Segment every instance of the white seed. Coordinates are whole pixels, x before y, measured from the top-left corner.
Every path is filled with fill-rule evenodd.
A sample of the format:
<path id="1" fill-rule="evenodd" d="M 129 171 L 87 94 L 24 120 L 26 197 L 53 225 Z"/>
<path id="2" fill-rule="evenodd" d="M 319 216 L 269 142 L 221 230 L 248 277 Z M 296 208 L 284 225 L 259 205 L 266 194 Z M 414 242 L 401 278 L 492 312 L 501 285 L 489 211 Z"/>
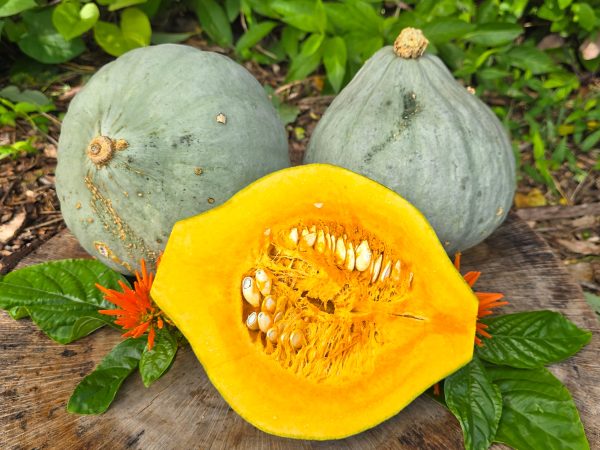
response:
<path id="1" fill-rule="evenodd" d="M 274 317 L 274 323 L 276 323 L 280 321 L 283 317 L 284 313 L 281 311 L 280 311 L 276 313 Z"/>
<path id="2" fill-rule="evenodd" d="M 319 253 L 323 253 L 324 252 L 326 248 L 326 244 L 325 235 L 323 231 L 324 230 L 319 230 L 317 234 L 315 248 Z"/>
<path id="3" fill-rule="evenodd" d="M 290 344 L 291 344 L 293 348 L 298 349 L 304 344 L 304 337 L 301 331 L 293 331 L 290 335 Z"/>
<path id="4" fill-rule="evenodd" d="M 391 261 L 389 260 L 388 259 L 385 265 L 384 265 L 380 275 L 380 281 L 384 282 L 383 281 L 390 276 L 391 272 Z"/>
<path id="5" fill-rule="evenodd" d="M 355 266 L 357 270 L 362 272 L 368 269 L 371 262 L 372 253 L 366 240 L 364 240 L 357 246 L 356 251 Z"/>
<path id="6" fill-rule="evenodd" d="M 316 225 L 314 225 L 310 227 L 309 231 L 312 233 L 316 233 Z"/>
<path id="7" fill-rule="evenodd" d="M 263 296 L 269 295 L 271 291 L 272 282 L 270 277 L 265 270 L 261 269 L 257 269 L 255 273 L 256 285 L 259 290 Z"/>
<path id="8" fill-rule="evenodd" d="M 271 327 L 273 323 L 271 316 L 268 313 L 264 312 L 260 312 L 257 319 L 259 328 L 262 332 L 266 333 Z"/>
<path id="9" fill-rule="evenodd" d="M 242 282 L 242 293 L 245 300 L 254 307 L 258 307 L 260 304 L 260 300 L 261 296 L 254 279 L 251 277 L 245 277 Z"/>
<path id="10" fill-rule="evenodd" d="M 413 272 L 410 272 L 408 283 L 409 288 L 411 287 L 413 280 L 414 276 Z"/>
<path id="11" fill-rule="evenodd" d="M 276 302 L 273 298 L 273 297 L 269 295 L 269 296 L 265 297 L 262 304 L 262 310 L 267 312 L 272 313 L 275 311 L 276 307 Z"/>
<path id="12" fill-rule="evenodd" d="M 337 239 L 337 240 L 335 248 L 335 258 L 336 264 L 340 265 L 341 267 L 344 263 L 346 258 L 346 247 L 344 241 L 342 237 L 341 237 Z"/>
<path id="13" fill-rule="evenodd" d="M 323 207 L 323 203 L 319 202 L 315 203 L 314 202 L 314 206 L 319 209 Z"/>
<path id="14" fill-rule="evenodd" d="M 254 331 L 259 329 L 258 322 L 258 316 L 256 312 L 251 312 L 248 316 L 246 320 L 246 324 L 249 329 Z"/>
<path id="15" fill-rule="evenodd" d="M 353 271 L 354 270 L 355 262 L 355 257 L 354 248 L 352 242 L 348 242 L 346 250 L 345 268 L 349 270 L 349 271 Z"/>
<path id="16" fill-rule="evenodd" d="M 381 269 L 382 262 L 383 258 L 383 254 L 380 254 L 376 260 L 375 261 L 373 267 L 373 271 L 371 279 L 371 283 L 373 283 L 376 281 Z"/>
<path id="17" fill-rule="evenodd" d="M 285 343 L 288 338 L 288 334 L 285 332 L 284 332 L 280 334 L 279 339 L 280 343 L 283 344 Z"/>
<path id="18" fill-rule="evenodd" d="M 277 327 L 271 327 L 271 328 L 267 330 L 266 335 L 267 339 L 273 343 L 276 343 L 279 336 L 279 333 Z"/>
<path id="19" fill-rule="evenodd" d="M 307 246 L 308 247 L 313 247 L 317 238 L 317 236 L 316 232 L 312 232 L 310 233 L 306 233 L 308 234 L 302 236 L 301 241 L 301 243 Z"/>
<path id="20" fill-rule="evenodd" d="M 270 228 L 266 228 L 264 232 L 265 237 L 266 236 L 269 236 L 271 232 L 271 229 Z"/>
<path id="21" fill-rule="evenodd" d="M 330 234 L 330 239 L 331 241 L 330 248 L 333 254 L 334 252 L 335 254 L 336 244 L 336 236 L 332 234 Z"/>
<path id="22" fill-rule="evenodd" d="M 400 278 L 401 272 L 401 261 L 399 260 L 397 260 L 394 266 L 394 268 L 392 274 L 392 279 L 397 280 L 401 279 Z"/>
<path id="23" fill-rule="evenodd" d="M 296 228 L 292 228 L 290 231 L 289 235 L 288 235 L 290 242 L 297 246 L 299 239 L 298 229 Z"/>

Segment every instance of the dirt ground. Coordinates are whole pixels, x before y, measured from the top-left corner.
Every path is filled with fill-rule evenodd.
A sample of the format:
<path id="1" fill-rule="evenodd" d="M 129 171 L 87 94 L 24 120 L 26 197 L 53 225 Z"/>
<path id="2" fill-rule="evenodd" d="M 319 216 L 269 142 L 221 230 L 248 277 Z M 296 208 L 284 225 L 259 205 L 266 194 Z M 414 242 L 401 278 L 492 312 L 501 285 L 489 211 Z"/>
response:
<path id="1" fill-rule="evenodd" d="M 0 274 L 5 274 L 15 267 L 17 262 L 65 227 L 54 187 L 54 172 L 56 165 L 58 136 L 60 132 L 60 123 L 54 113 L 49 132 L 35 143 L 39 151 L 36 155 L 25 155 L 15 159 L 8 158 L 0 159 Z M 569 204 L 531 208 L 512 209 L 546 240 L 571 273 L 586 291 L 600 295 L 600 176 L 592 168 L 595 163 L 593 155 L 582 155 L 577 163 L 589 172 L 585 180 L 577 182 L 566 168 L 554 174 Z M 286 83 L 284 70 L 277 65 L 262 67 L 252 63 L 246 63 L 246 67 L 264 84 L 272 85 L 275 95 L 287 103 L 295 106 L 300 110 L 296 120 L 286 126 L 289 138 L 290 156 L 293 164 L 299 164 L 314 126 L 334 97 L 322 94 L 323 80 L 319 75 L 298 82 Z M 68 103 L 81 87 L 84 77 L 77 75 L 68 78 L 68 88 L 65 92 L 64 77 L 59 86 L 50 86 L 46 92 L 52 94 L 53 89 L 60 89 L 62 93 L 53 97 L 59 111 L 66 111 Z M 10 143 L 34 132 L 23 123 L 17 123 L 17 127 L 0 127 L 0 145 Z M 521 178 L 517 189 L 522 199 L 537 189 L 544 195 L 544 186 L 537 186 L 530 179 Z M 205 42 L 187 42 L 205 49 L 222 50 L 207 46 Z M 87 63 L 83 69 L 77 72 L 89 72 L 91 67 Z M 556 200 L 546 194 L 547 200 L 551 203 Z M 522 150 L 525 156 L 529 153 L 525 145 Z M 73 70 L 72 64 L 64 70 Z M 0 86 L 7 80 L 0 80 Z"/>

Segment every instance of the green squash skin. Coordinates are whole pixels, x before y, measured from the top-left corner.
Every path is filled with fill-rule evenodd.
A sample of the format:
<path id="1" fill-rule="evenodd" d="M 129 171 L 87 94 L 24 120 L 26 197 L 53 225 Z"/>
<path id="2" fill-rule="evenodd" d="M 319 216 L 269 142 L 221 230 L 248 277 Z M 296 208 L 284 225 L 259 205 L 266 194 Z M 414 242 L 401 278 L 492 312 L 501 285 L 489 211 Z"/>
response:
<path id="1" fill-rule="evenodd" d="M 237 191 L 264 175 L 289 166 L 287 136 L 279 117 L 261 86 L 247 70 L 225 56 L 180 45 L 166 44 L 131 51 L 100 69 L 71 103 L 62 125 L 56 173 L 56 188 L 65 222 L 85 250 L 112 268 L 124 273 L 130 273 L 139 267 L 140 258 L 144 258 L 152 269 L 164 247 L 175 221 L 200 213 L 224 202 Z M 88 144 L 100 135 L 127 142 L 128 147 L 114 152 L 111 160 L 105 166 L 96 166 L 87 153 Z"/>
<path id="2" fill-rule="evenodd" d="M 514 155 L 508 135 L 492 111 L 482 102 L 454 80 L 450 72 L 436 56 L 424 55 L 417 59 L 403 59 L 395 55 L 392 47 L 384 47 L 371 57 L 353 79 L 334 100 L 314 130 L 304 159 L 305 163 L 328 163 L 344 167 L 364 175 L 387 186 L 408 200 L 426 216 L 449 254 L 467 249 L 481 242 L 503 222 L 512 204 L 516 183 Z"/>

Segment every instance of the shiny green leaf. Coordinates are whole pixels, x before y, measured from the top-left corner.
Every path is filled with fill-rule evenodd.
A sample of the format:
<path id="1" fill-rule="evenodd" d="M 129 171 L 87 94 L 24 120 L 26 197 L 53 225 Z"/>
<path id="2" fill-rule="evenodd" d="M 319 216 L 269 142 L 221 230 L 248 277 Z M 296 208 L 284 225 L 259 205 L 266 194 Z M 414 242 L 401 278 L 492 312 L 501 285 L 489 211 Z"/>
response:
<path id="1" fill-rule="evenodd" d="M 581 329 L 567 319 L 560 312 L 540 311 L 515 313 L 482 320 L 490 328 L 486 329 L 493 337 L 484 341 L 484 346 L 477 349 L 477 354 L 483 359 L 492 363 L 520 368 L 534 368 L 560 361 L 576 353 L 591 340 L 591 333 Z"/>
<path id="2" fill-rule="evenodd" d="M 503 401 L 502 415 L 495 440 L 520 450 L 586 450 L 590 448 L 574 401 L 565 386 L 545 368 L 529 369 L 520 369 L 496 366 L 488 366 L 487 370 L 494 383 L 499 387 Z"/>
<path id="3" fill-rule="evenodd" d="M 118 390 L 122 383 L 138 366 L 146 342 L 146 338 L 126 339 L 118 344 L 101 362 L 92 373 L 83 378 L 76 388 L 68 402 L 67 411 L 71 413 L 84 414 L 99 414 L 106 411 L 114 399 Z"/>
<path id="4" fill-rule="evenodd" d="M 0 0 L 0 17 L 6 17 L 15 15 L 27 10 L 32 9 L 37 7 L 38 5 L 35 0 Z"/>
<path id="5" fill-rule="evenodd" d="M 148 347 L 145 348 L 141 357 L 139 364 L 139 368 L 143 383 L 147 387 L 160 378 L 167 371 L 175 357 L 178 347 L 178 343 L 175 335 L 166 327 L 157 332 L 152 350 L 148 350 Z"/>
<path id="6" fill-rule="evenodd" d="M 511 43 L 516 37 L 523 33 L 523 30 L 521 26 L 517 24 L 507 23 L 486 23 L 482 24 L 479 24 L 475 30 L 469 33 L 464 36 L 465 39 L 476 44 L 488 47 L 495 47 Z"/>
<path id="7" fill-rule="evenodd" d="M 235 48 L 237 53 L 241 53 L 243 51 L 251 48 L 258 43 L 273 30 L 277 23 L 273 21 L 263 21 L 265 22 L 258 23 L 250 27 L 248 31 L 242 35 L 236 44 Z"/>
<path id="8" fill-rule="evenodd" d="M 52 21 L 55 27 L 64 38 L 68 40 L 72 39 L 83 34 L 92 28 L 99 18 L 100 13 L 96 4 L 91 2 L 81 6 L 78 1 L 63 1 L 55 7 L 52 16 Z"/>
<path id="9" fill-rule="evenodd" d="M 502 411 L 502 397 L 498 388 L 492 382 L 480 360 L 475 356 L 471 362 L 458 371 L 446 378 L 444 382 L 444 392 L 446 405 L 459 421 L 463 432 L 465 449 L 487 450 L 494 438 L 500 419 Z"/>
<path id="10" fill-rule="evenodd" d="M 343 82 L 346 69 L 347 53 L 345 42 L 341 37 L 333 37 L 325 40 L 323 52 L 323 61 L 328 79 L 332 86 L 335 92 L 339 92 L 342 87 Z"/>
<path id="11" fill-rule="evenodd" d="M 94 285 L 98 283 L 110 289 L 119 289 L 117 281 L 126 281 L 120 274 L 108 268 L 96 260 L 76 259 L 55 261 L 27 267 L 7 274 L 0 282 L 0 309 L 22 312 L 19 308 L 24 308 L 38 327 L 55 341 L 65 344 L 87 335 L 98 328 L 110 322 L 109 317 L 97 313 L 98 309 L 111 309 L 113 305 L 105 301 L 102 294 Z"/>
<path id="12" fill-rule="evenodd" d="M 232 45 L 233 41 L 233 36 L 228 18 L 223 8 L 214 0 L 194 0 L 195 11 L 202 28 L 214 42 L 222 46 L 228 47 Z"/>
<path id="13" fill-rule="evenodd" d="M 286 23 L 304 31 L 316 33 L 324 33 L 327 19 L 323 5 L 321 0 L 296 0 L 292 1 L 286 0 L 273 0 L 269 2 L 271 8 L 281 15 L 281 20 Z"/>

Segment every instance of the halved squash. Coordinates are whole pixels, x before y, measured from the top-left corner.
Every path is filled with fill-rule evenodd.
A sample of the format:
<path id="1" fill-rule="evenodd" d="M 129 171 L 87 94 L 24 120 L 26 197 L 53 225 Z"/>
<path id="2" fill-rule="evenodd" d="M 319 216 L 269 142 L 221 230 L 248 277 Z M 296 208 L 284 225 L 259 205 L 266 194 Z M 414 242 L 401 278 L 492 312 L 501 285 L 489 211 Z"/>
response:
<path id="1" fill-rule="evenodd" d="M 427 388 L 472 360 L 478 302 L 472 291 L 454 267 L 425 218 L 405 200 L 382 185 L 347 170 L 328 165 L 312 164 L 278 171 L 253 183 L 220 207 L 176 224 L 167 245 L 150 295 L 187 338 L 213 384 L 235 411 L 256 427 L 273 434 L 295 438 L 332 439 L 345 437 L 369 428 L 396 414 Z"/>

